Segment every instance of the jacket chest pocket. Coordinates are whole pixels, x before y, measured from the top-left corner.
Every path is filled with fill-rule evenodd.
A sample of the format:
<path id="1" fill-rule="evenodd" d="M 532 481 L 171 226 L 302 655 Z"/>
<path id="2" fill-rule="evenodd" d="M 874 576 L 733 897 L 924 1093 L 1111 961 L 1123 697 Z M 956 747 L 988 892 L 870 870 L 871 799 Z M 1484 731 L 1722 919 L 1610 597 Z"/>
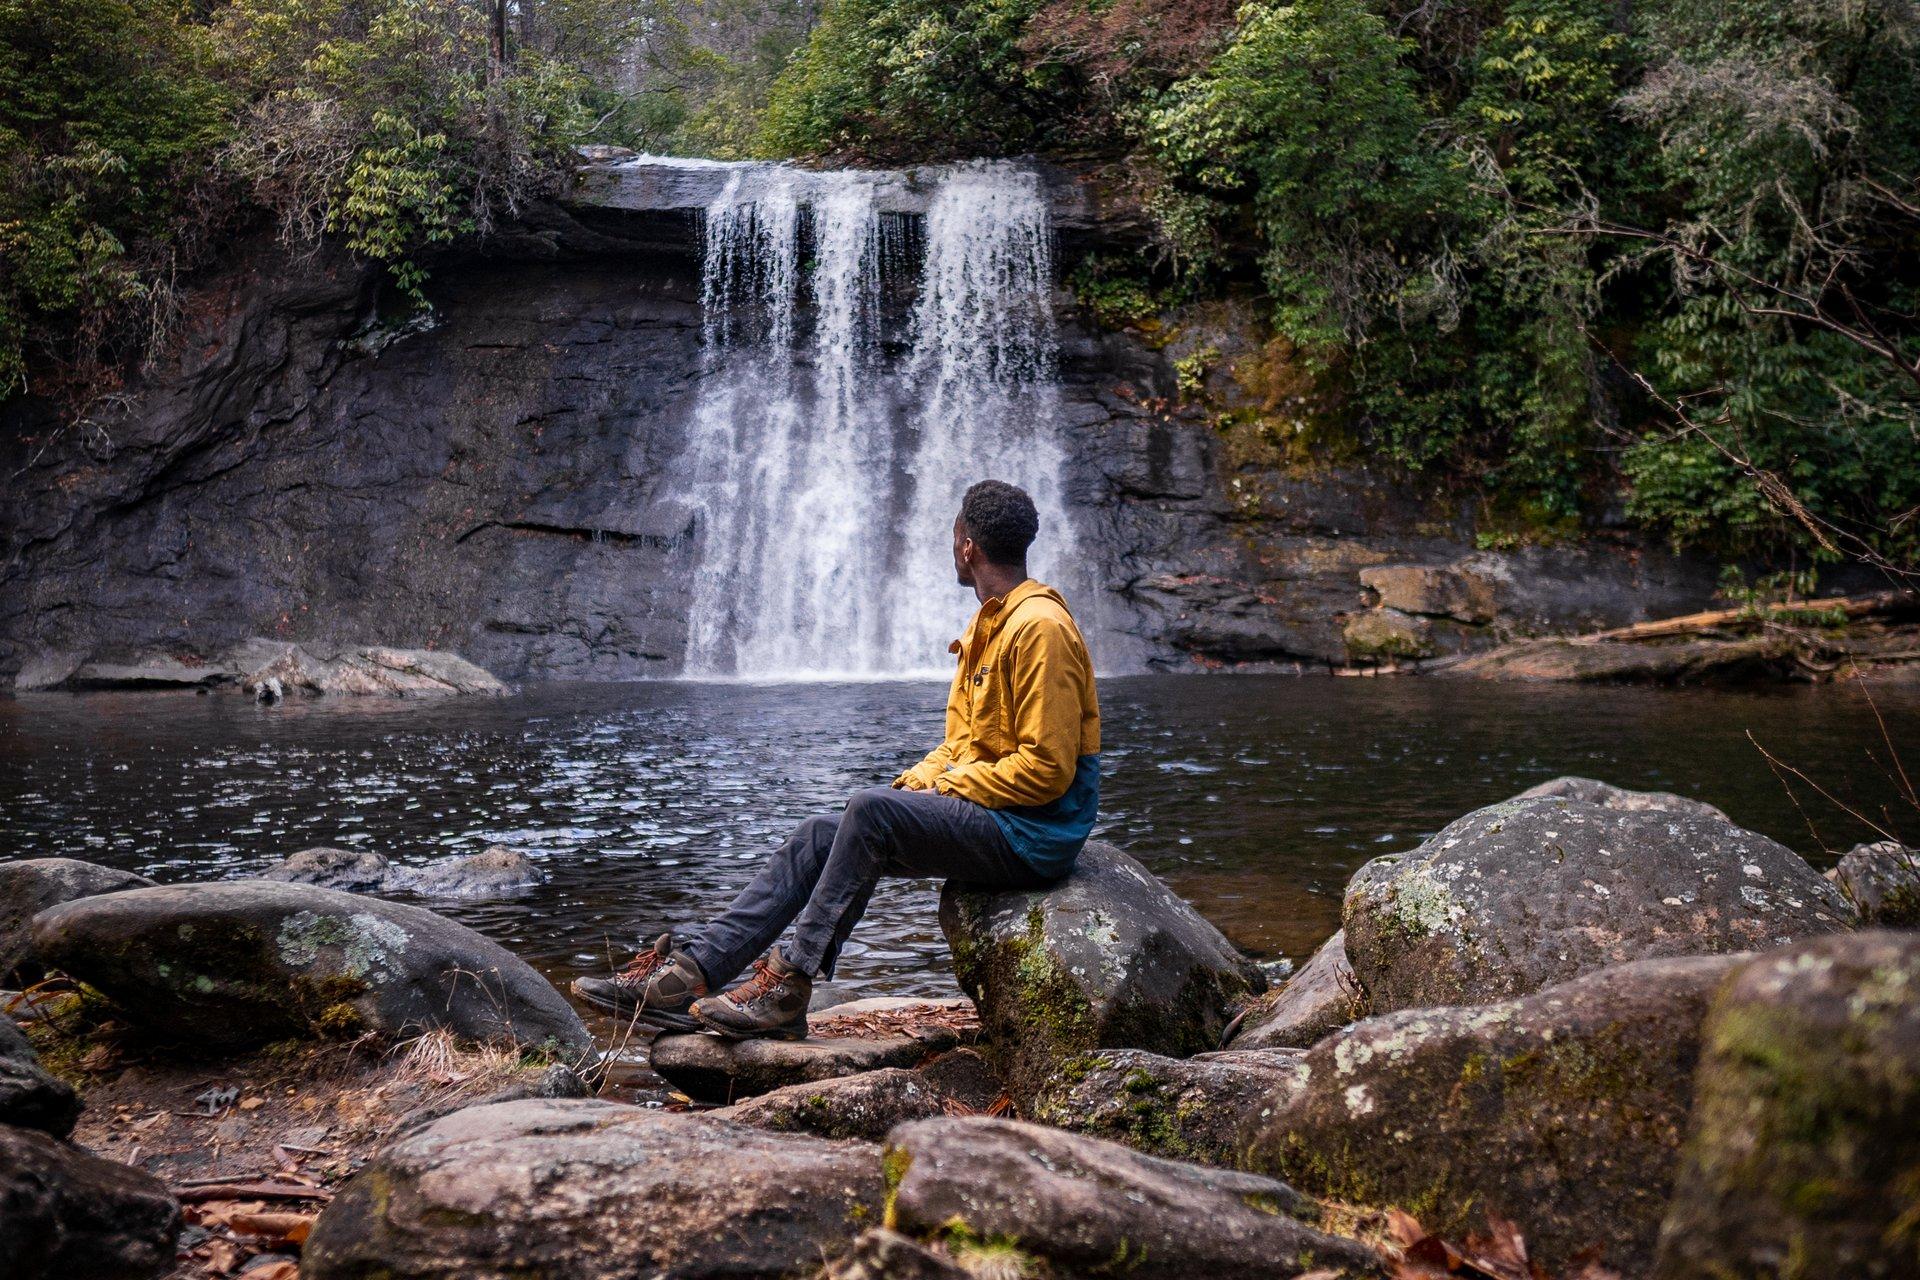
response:
<path id="1" fill-rule="evenodd" d="M 989 662 L 979 662 L 974 665 L 966 677 L 972 727 L 977 740 L 996 757 L 1010 752 L 1015 746 L 1010 691 L 1007 686 L 1004 666 Z"/>

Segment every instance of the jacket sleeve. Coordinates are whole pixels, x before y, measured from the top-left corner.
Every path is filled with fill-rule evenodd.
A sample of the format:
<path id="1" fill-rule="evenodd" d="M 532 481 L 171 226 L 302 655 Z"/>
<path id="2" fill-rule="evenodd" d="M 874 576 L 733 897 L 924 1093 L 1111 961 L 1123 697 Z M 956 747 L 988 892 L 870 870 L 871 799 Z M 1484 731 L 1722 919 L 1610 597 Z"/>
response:
<path id="1" fill-rule="evenodd" d="M 946 738 L 917 764 L 899 774 L 891 784 L 896 789 L 919 790 L 931 790 L 935 779 L 943 773 L 953 758 L 954 750 L 954 730 L 960 719 L 957 704 L 962 695 L 959 679 L 958 674 L 951 686 L 945 720 Z"/>
<path id="2" fill-rule="evenodd" d="M 1092 683 L 1086 653 L 1068 626 L 1052 618 L 1040 618 L 1022 627 L 1011 648 L 1011 689 L 1016 749 L 996 761 L 961 764 L 937 775 L 934 789 L 993 808 L 1047 804 L 1065 794 L 1074 779 L 1079 752 L 1084 690 Z"/>

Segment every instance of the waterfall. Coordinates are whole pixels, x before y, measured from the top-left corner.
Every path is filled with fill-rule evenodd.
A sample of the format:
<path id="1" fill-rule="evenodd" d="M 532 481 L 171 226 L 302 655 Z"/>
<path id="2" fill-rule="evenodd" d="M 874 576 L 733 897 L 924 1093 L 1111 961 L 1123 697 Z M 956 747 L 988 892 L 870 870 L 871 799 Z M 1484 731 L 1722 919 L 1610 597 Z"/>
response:
<path id="1" fill-rule="evenodd" d="M 700 558 L 694 581 L 685 670 L 699 677 L 813 678 L 948 674 L 948 647 L 976 603 L 953 579 L 950 529 L 966 485 L 988 477 L 1018 484 L 1034 497 L 1041 525 L 1031 564 L 1036 576 L 1062 587 L 1078 611 L 1094 603 L 1063 496 L 1048 203 L 1035 174 L 1008 163 L 975 163 L 940 169 L 922 224 L 878 210 L 876 185 L 897 175 L 738 165 L 704 213 L 703 376 L 680 486 L 699 512 Z M 910 309 L 886 304 L 912 278 Z"/>

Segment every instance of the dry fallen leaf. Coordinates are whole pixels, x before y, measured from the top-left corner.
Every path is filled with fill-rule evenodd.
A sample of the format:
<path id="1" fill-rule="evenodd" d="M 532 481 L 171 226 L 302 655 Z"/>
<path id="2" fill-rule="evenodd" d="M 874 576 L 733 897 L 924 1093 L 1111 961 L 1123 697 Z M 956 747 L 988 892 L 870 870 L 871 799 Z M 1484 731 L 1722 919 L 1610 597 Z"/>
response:
<path id="1" fill-rule="evenodd" d="M 241 1252 L 237 1245 L 225 1240 L 215 1239 L 208 1243 L 207 1269 L 211 1272 L 218 1275 L 230 1274 L 238 1265 L 241 1257 Z"/>
<path id="2" fill-rule="evenodd" d="M 259 1097 L 249 1097 L 244 1099 L 238 1104 L 241 1111 L 251 1111 L 256 1110 L 264 1105 L 264 1099 Z"/>
<path id="3" fill-rule="evenodd" d="M 249 1280 L 298 1280 L 298 1267 L 296 1263 L 285 1259 L 279 1259 L 252 1269 L 245 1273 Z"/>
<path id="4" fill-rule="evenodd" d="M 317 1215 L 285 1212 L 259 1212 L 234 1215 L 227 1224 L 235 1234 L 264 1240 L 273 1244 L 298 1245 L 303 1243 L 310 1232 Z"/>

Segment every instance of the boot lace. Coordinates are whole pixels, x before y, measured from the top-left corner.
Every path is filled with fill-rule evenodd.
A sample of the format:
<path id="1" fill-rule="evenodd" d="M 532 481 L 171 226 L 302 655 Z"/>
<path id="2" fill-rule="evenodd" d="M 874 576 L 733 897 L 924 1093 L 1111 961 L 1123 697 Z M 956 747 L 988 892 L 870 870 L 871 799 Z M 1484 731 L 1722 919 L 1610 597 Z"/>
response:
<path id="1" fill-rule="evenodd" d="M 752 976 L 739 987 L 727 994 L 736 1005 L 744 1006 L 764 998 L 783 983 L 785 976 L 774 968 L 770 961 L 764 958 L 755 962 Z"/>
<path id="2" fill-rule="evenodd" d="M 666 963 L 668 958 L 651 949 L 636 954 L 626 967 L 616 976 L 615 981 L 623 986 L 636 987 L 643 985 L 652 975 Z"/>

